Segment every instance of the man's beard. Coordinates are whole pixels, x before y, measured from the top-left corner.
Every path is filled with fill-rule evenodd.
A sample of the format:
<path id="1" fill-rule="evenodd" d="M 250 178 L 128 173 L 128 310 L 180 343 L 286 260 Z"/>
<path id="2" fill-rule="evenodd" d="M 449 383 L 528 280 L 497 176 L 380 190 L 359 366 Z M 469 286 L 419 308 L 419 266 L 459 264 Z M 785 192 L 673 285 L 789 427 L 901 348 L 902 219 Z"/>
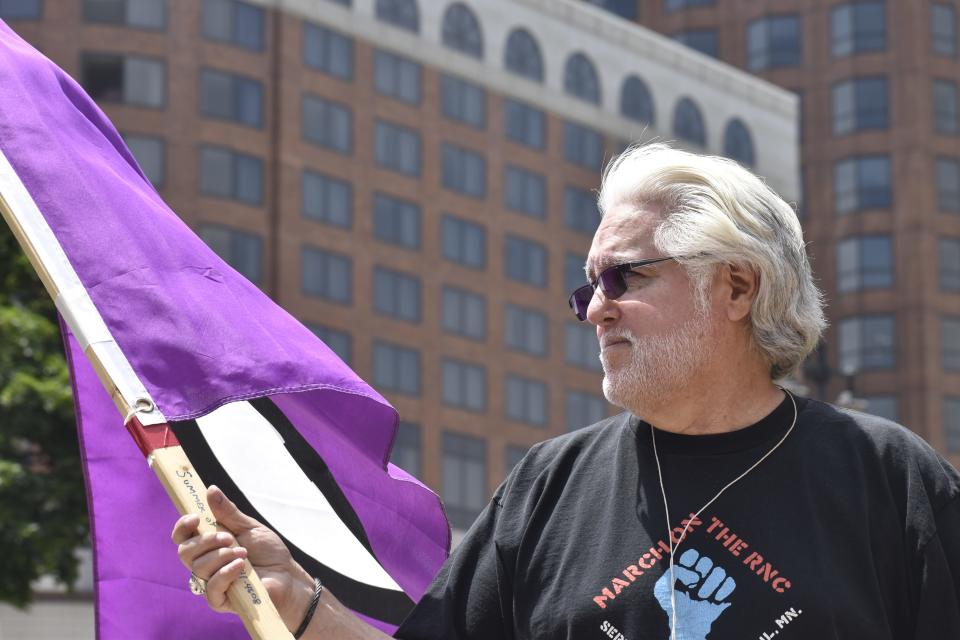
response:
<path id="1" fill-rule="evenodd" d="M 631 352 L 629 362 L 622 362 L 623 354 L 618 354 L 619 364 L 614 365 L 611 357 L 601 351 L 600 358 L 604 369 L 603 392 L 608 401 L 641 417 L 645 413 L 669 400 L 673 393 L 687 385 L 704 362 L 708 360 L 713 347 L 710 335 L 710 313 L 697 311 L 697 315 L 671 333 L 640 338 L 626 329 L 616 328 L 604 333 L 607 338 L 621 338 L 629 340 Z"/>

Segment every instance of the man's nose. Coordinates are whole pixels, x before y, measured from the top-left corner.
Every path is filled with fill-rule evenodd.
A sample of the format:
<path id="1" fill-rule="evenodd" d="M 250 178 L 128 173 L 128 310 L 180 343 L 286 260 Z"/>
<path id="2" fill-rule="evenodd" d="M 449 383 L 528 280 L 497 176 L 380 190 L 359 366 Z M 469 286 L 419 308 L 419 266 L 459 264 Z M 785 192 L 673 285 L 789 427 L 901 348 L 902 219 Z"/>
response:
<path id="1" fill-rule="evenodd" d="M 602 290 L 602 288 L 598 286 L 595 290 L 587 309 L 587 320 L 596 326 L 603 325 L 607 326 L 616 322 L 619 317 L 619 306 L 616 301 L 607 297 Z"/>

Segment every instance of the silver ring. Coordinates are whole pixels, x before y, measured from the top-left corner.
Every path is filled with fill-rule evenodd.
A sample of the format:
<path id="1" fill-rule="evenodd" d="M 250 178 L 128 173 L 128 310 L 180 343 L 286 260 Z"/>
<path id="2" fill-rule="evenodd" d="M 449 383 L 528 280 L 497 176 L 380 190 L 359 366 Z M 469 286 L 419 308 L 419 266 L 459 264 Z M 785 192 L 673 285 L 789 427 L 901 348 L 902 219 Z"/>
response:
<path id="1" fill-rule="evenodd" d="M 195 573 L 191 573 L 189 584 L 190 591 L 195 595 L 205 595 L 206 581 L 198 577 Z"/>

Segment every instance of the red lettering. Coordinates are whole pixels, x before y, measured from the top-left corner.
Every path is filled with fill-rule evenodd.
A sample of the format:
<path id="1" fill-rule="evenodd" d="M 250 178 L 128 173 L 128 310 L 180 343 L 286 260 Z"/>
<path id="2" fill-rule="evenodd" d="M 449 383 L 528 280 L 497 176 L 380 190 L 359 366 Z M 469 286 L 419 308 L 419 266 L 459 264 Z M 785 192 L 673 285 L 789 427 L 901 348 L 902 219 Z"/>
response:
<path id="1" fill-rule="evenodd" d="M 790 581 L 782 577 L 779 577 L 774 579 L 772 584 L 772 588 L 779 593 L 782 593 L 791 588 L 792 585 Z"/>
<path id="2" fill-rule="evenodd" d="M 619 578 L 613 578 L 612 583 L 614 587 L 614 594 L 619 595 L 623 588 L 627 587 L 631 584 Z"/>
<path id="3" fill-rule="evenodd" d="M 708 532 L 711 533 L 717 528 L 723 526 L 723 523 L 715 517 L 711 517 L 711 521 L 712 523 L 707 529 Z"/>
<path id="4" fill-rule="evenodd" d="M 593 598 L 594 602 L 602 609 L 606 609 L 606 601 L 611 600 L 615 598 L 615 596 L 608 588 L 604 588 L 601 592 L 602 595 L 597 596 Z"/>
<path id="5" fill-rule="evenodd" d="M 643 569 L 650 570 L 654 565 L 654 561 L 650 560 L 651 556 L 651 552 L 656 553 L 652 550 L 650 552 L 644 553 L 642 557 L 638 561 L 638 565 Z"/>
<path id="6" fill-rule="evenodd" d="M 762 575 L 764 582 L 770 582 L 771 579 L 779 574 L 779 573 L 768 561 L 761 571 L 757 571 L 757 575 Z"/>
<path id="7" fill-rule="evenodd" d="M 639 571 L 636 565 L 631 565 L 622 572 L 632 583 L 637 579 L 635 578 L 643 575 L 643 572 Z"/>
<path id="8" fill-rule="evenodd" d="M 742 550 L 750 546 L 741 539 L 736 542 L 736 544 L 729 548 L 731 553 L 735 556 L 739 557 Z"/>
<path id="9" fill-rule="evenodd" d="M 743 564 L 748 565 L 751 570 L 756 570 L 759 565 L 760 567 L 763 563 L 763 556 L 758 553 L 754 551 L 744 560 Z"/>

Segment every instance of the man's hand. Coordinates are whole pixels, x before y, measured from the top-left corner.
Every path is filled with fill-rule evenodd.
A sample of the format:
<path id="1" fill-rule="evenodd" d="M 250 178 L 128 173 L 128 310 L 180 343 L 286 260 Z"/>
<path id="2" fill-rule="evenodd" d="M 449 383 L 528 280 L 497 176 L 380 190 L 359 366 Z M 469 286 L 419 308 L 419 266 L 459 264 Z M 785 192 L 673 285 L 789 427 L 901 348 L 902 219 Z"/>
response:
<path id="1" fill-rule="evenodd" d="M 675 597 L 677 611 L 676 620 L 678 628 L 676 636 L 685 640 L 705 640 L 714 622 L 731 603 L 726 600 L 736 587 L 734 579 L 726 574 L 725 570 L 715 565 L 712 560 L 693 549 L 687 549 L 675 564 L 673 573 L 677 584 L 671 584 L 671 575 L 669 569 L 660 577 L 654 588 L 655 596 L 661 607 L 667 614 L 672 636 L 673 624 L 671 597 L 671 587 L 676 588 Z"/>

